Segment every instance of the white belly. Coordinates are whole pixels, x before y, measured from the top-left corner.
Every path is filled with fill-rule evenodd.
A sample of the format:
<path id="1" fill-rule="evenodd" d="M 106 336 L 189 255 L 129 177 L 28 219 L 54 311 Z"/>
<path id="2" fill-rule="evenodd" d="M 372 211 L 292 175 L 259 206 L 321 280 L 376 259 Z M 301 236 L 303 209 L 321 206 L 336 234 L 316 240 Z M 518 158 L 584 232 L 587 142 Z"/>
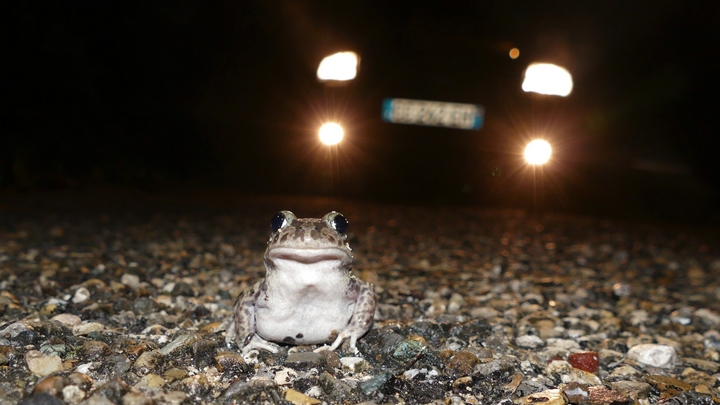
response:
<path id="1" fill-rule="evenodd" d="M 267 340 L 296 344 L 319 344 L 328 342 L 345 329 L 349 323 L 354 309 L 354 302 L 347 300 L 342 297 L 325 297 L 312 292 L 308 293 L 295 299 L 287 299 L 277 295 L 260 296 L 256 310 L 256 330 L 258 335 Z"/>

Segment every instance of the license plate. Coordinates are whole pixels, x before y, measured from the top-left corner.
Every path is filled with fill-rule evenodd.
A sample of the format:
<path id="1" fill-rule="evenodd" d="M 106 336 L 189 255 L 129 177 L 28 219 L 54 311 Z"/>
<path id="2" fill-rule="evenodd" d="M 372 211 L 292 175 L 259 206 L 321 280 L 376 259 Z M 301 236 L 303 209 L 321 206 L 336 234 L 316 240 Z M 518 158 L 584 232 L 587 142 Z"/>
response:
<path id="1" fill-rule="evenodd" d="M 477 130 L 482 127 L 484 118 L 484 106 L 472 104 L 406 99 L 394 98 L 395 99 L 384 99 L 382 115 L 384 120 L 392 123 L 434 126 L 473 130 Z"/>

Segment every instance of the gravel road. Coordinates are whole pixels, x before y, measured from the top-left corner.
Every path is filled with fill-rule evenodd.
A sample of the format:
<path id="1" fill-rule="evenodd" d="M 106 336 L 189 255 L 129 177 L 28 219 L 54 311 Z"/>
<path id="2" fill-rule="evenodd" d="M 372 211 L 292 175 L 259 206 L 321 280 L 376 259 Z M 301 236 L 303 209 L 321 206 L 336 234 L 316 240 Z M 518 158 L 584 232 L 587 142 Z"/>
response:
<path id="1" fill-rule="evenodd" d="M 413 206 L 288 197 L 249 198 L 237 195 L 201 196 L 186 200 L 171 196 L 133 194 L 120 196 L 51 195 L 7 198 L 0 202 L 0 404 L 220 404 L 224 403 L 319 404 L 632 404 L 720 404 L 720 241 L 712 229 L 620 222 L 584 217 L 462 207 Z M 221 323 L 230 316 L 234 297 L 265 274 L 262 262 L 271 216 L 285 208 L 303 217 L 319 217 L 334 208 L 350 219 L 349 240 L 355 255 L 354 274 L 374 284 L 378 297 L 374 328 L 358 342 L 359 353 L 352 353 L 346 345 L 334 352 L 315 353 L 312 346 L 283 346 L 279 353 L 252 352 L 245 356 L 225 346 Z"/>

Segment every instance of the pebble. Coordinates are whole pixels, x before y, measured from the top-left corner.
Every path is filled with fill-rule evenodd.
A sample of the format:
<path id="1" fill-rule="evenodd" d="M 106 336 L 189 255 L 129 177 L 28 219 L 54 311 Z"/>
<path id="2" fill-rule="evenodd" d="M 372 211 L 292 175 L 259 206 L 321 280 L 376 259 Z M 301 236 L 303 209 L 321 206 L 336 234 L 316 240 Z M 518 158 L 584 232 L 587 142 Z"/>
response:
<path id="1" fill-rule="evenodd" d="M 720 314 L 717 313 L 705 308 L 702 308 L 695 311 L 693 315 L 701 320 L 705 324 L 710 327 L 714 328 L 720 326 Z"/>
<path id="2" fill-rule="evenodd" d="M 634 380 L 643 375 L 643 373 L 629 365 L 623 365 L 616 368 L 610 373 L 609 380 L 613 381 L 626 380 Z"/>
<path id="3" fill-rule="evenodd" d="M 195 334 L 184 334 L 179 336 L 159 350 L 163 356 L 167 356 L 179 351 L 186 350 L 190 350 L 195 342 L 199 341 L 200 337 Z"/>
<path id="4" fill-rule="evenodd" d="M 340 361 L 343 372 L 351 374 L 357 374 L 362 372 L 369 368 L 369 364 L 364 358 L 360 357 L 341 357 Z"/>
<path id="5" fill-rule="evenodd" d="M 58 398 L 54 396 L 45 393 L 41 393 L 32 396 L 20 402 L 20 405 L 64 405 L 62 401 Z"/>
<path id="6" fill-rule="evenodd" d="M 82 323 L 73 327 L 72 329 L 74 336 L 81 336 L 90 334 L 94 332 L 98 332 L 102 331 L 106 328 L 103 324 L 95 322 L 88 322 L 86 323 Z"/>
<path id="7" fill-rule="evenodd" d="M 155 371 L 162 364 L 164 357 L 162 353 L 158 350 L 144 351 L 136 360 L 133 365 L 133 367 L 139 375 L 144 375 L 151 372 Z"/>
<path id="8" fill-rule="evenodd" d="M 71 328 L 81 324 L 82 320 L 79 316 L 72 314 L 65 313 L 59 314 L 51 318 L 51 321 L 57 321 Z"/>
<path id="9" fill-rule="evenodd" d="M 672 346 L 656 344 L 640 344 L 630 348 L 627 355 L 629 359 L 637 361 L 651 367 L 666 368 L 673 368 L 677 361 L 677 354 L 675 350 Z"/>
<path id="10" fill-rule="evenodd" d="M 22 321 L 18 321 L 10 324 L 0 331 L 0 336 L 8 335 L 11 338 L 16 338 L 20 333 L 33 329 Z"/>
<path id="11" fill-rule="evenodd" d="M 297 372 L 293 369 L 284 367 L 279 370 L 275 372 L 274 380 L 277 385 L 282 386 L 287 385 L 291 385 L 294 380 L 298 378 Z"/>
<path id="12" fill-rule="evenodd" d="M 285 364 L 295 369 L 300 370 L 306 370 L 318 367 L 322 367 L 324 363 L 324 357 L 321 353 L 311 352 L 292 352 L 294 353 L 289 353 L 285 361 Z"/>
<path id="13" fill-rule="evenodd" d="M 524 335 L 516 338 L 514 343 L 520 347 L 526 348 L 530 348 L 532 349 L 541 347 L 545 345 L 545 341 L 539 337 L 534 335 Z"/>
<path id="14" fill-rule="evenodd" d="M 517 405 L 536 405 L 540 403 L 544 405 L 565 405 L 566 402 L 562 394 L 559 389 L 551 389 L 531 394 L 520 398 L 514 402 Z"/>
<path id="15" fill-rule="evenodd" d="M 110 349 L 107 344 L 101 341 L 89 340 L 84 343 L 80 348 L 78 352 L 83 358 L 85 360 L 93 361 L 102 359 L 102 358 L 110 353 Z"/>
<path id="16" fill-rule="evenodd" d="M 52 396 L 56 396 L 63 391 L 62 390 L 65 385 L 65 379 L 61 376 L 56 375 L 52 376 L 46 377 L 39 381 L 37 383 L 33 389 L 33 394 L 44 393 L 48 394 Z"/>
<path id="17" fill-rule="evenodd" d="M 322 403 L 318 400 L 293 389 L 289 389 L 285 391 L 284 399 L 296 405 L 314 405 Z"/>
<path id="18" fill-rule="evenodd" d="M 232 313 L 233 301 L 241 291 L 264 274 L 262 254 L 267 236 L 266 216 L 247 208 L 253 215 L 231 213 L 214 216 L 212 207 L 187 216 L 167 209 L 157 216 L 110 215 L 101 221 L 87 211 L 81 218 L 41 215 L 10 223 L 0 233 L 0 380 L 0 395 L 11 404 L 45 399 L 73 405 L 113 404 L 318 403 L 526 404 L 578 402 L 593 405 L 616 403 L 699 405 L 718 397 L 720 353 L 719 284 L 716 276 L 720 268 L 717 243 L 691 231 L 676 232 L 585 218 L 563 218 L 546 213 L 537 218 L 520 212 L 491 212 L 481 209 L 372 206 L 367 204 L 345 213 L 354 218 L 351 244 L 356 253 L 356 275 L 375 284 L 379 304 L 374 328 L 357 342 L 359 354 L 348 352 L 346 344 L 337 351 L 313 352 L 315 346 L 282 346 L 278 354 L 255 350 L 246 360 L 236 347 L 225 348 L 223 324 Z M 673 348 L 675 359 L 665 364 L 640 361 L 642 344 Z M 53 362 L 55 371 L 43 376 L 31 370 L 32 353 Z M 51 245 L 31 229 L 45 230 L 63 228 Z M 688 278 L 673 277 L 683 269 L 688 269 Z M 29 235 L 14 238 L 14 227 Z M 697 245 L 707 246 L 701 255 Z"/>
<path id="19" fill-rule="evenodd" d="M 185 378 L 181 381 L 181 385 L 186 389 L 189 394 L 201 396 L 207 394 L 211 389 L 209 380 L 207 375 L 203 374 L 199 374 Z"/>
<path id="20" fill-rule="evenodd" d="M 67 385 L 62 390 L 62 396 L 64 401 L 69 404 L 77 404 L 84 400 L 86 396 L 86 392 L 77 385 Z"/>
<path id="21" fill-rule="evenodd" d="M 77 290 L 76 291 L 72 298 L 72 302 L 76 304 L 78 304 L 86 301 L 91 296 L 90 292 L 87 288 L 83 287 L 82 287 Z"/>
<path id="22" fill-rule="evenodd" d="M 30 350 L 25 355 L 25 360 L 30 371 L 34 374 L 41 377 L 47 376 L 55 372 L 63 370 L 63 364 L 61 358 L 58 356 L 47 356 L 41 352 L 36 350 Z"/>
<path id="23" fill-rule="evenodd" d="M 720 363 L 715 361 L 711 361 L 693 358 L 685 357 L 682 359 L 683 363 L 689 366 L 705 371 L 709 373 L 713 373 L 720 372 Z"/>
<path id="24" fill-rule="evenodd" d="M 134 290 L 138 289 L 140 286 L 140 277 L 134 274 L 124 273 L 121 277 L 120 282 L 125 285 Z"/>
<path id="25" fill-rule="evenodd" d="M 623 393 L 609 388 L 605 386 L 594 386 L 589 388 L 589 405 L 621 404 L 629 402 L 629 397 Z"/>
<path id="26" fill-rule="evenodd" d="M 140 392 L 131 392 L 126 393 L 122 398 L 122 405 L 151 405 L 155 402 L 149 398 L 144 394 Z"/>
<path id="27" fill-rule="evenodd" d="M 598 369 L 599 365 L 599 353 L 592 351 L 585 351 L 583 352 L 579 352 L 571 353 L 568 357 L 568 361 L 574 368 L 582 370 L 590 373 L 594 373 Z"/>
<path id="28" fill-rule="evenodd" d="M 224 372 L 233 372 L 237 373 L 244 369 L 246 363 L 245 362 L 242 356 L 237 353 L 233 352 L 222 351 L 217 354 L 214 359 L 216 364 L 219 371 Z"/>
<path id="29" fill-rule="evenodd" d="M 612 389 L 635 401 L 642 399 L 647 398 L 649 393 L 651 389 L 651 385 L 645 382 L 637 381 L 625 380 L 627 381 L 621 381 L 611 382 L 610 385 Z"/>
<path id="30" fill-rule="evenodd" d="M 445 366 L 445 372 L 449 375 L 453 377 L 467 376 L 472 374 L 474 366 L 480 361 L 473 352 L 463 350 L 456 353 L 449 359 Z"/>
<path id="31" fill-rule="evenodd" d="M 589 399 L 590 395 L 589 391 L 588 386 L 575 382 L 570 382 L 562 388 L 562 393 L 567 399 L 570 403 L 575 404 L 587 403 Z"/>
<path id="32" fill-rule="evenodd" d="M 159 388 L 164 386 L 166 382 L 164 378 L 157 374 L 152 373 L 148 373 L 140 379 L 135 386 L 138 387 L 142 387 Z"/>
<path id="33" fill-rule="evenodd" d="M 396 361 L 409 365 L 413 364 L 424 351 L 426 350 L 427 346 L 423 342 L 413 339 L 408 339 L 401 342 L 393 353 L 392 356 Z"/>

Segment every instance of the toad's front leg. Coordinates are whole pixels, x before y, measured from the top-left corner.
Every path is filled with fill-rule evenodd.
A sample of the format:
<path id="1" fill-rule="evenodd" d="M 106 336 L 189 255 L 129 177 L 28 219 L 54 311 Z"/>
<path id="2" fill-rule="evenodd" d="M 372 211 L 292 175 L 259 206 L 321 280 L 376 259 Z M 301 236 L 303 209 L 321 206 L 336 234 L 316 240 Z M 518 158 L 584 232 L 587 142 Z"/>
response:
<path id="1" fill-rule="evenodd" d="M 372 284 L 352 277 L 351 284 L 349 289 L 351 297 L 355 296 L 355 304 L 352 316 L 348 325 L 338 336 L 328 350 L 334 350 L 338 348 L 346 338 L 350 338 L 350 349 L 355 352 L 357 351 L 356 344 L 357 340 L 365 334 L 371 327 L 373 323 L 376 304 L 376 296 Z"/>
<path id="2" fill-rule="evenodd" d="M 232 318 L 226 333 L 226 345 L 231 346 L 234 341 L 244 354 L 248 353 L 251 349 L 263 349 L 274 353 L 278 353 L 278 346 L 261 338 L 256 333 L 256 323 L 255 314 L 257 301 L 260 293 L 265 287 L 265 280 L 263 279 L 241 293 L 235 304 Z"/>

